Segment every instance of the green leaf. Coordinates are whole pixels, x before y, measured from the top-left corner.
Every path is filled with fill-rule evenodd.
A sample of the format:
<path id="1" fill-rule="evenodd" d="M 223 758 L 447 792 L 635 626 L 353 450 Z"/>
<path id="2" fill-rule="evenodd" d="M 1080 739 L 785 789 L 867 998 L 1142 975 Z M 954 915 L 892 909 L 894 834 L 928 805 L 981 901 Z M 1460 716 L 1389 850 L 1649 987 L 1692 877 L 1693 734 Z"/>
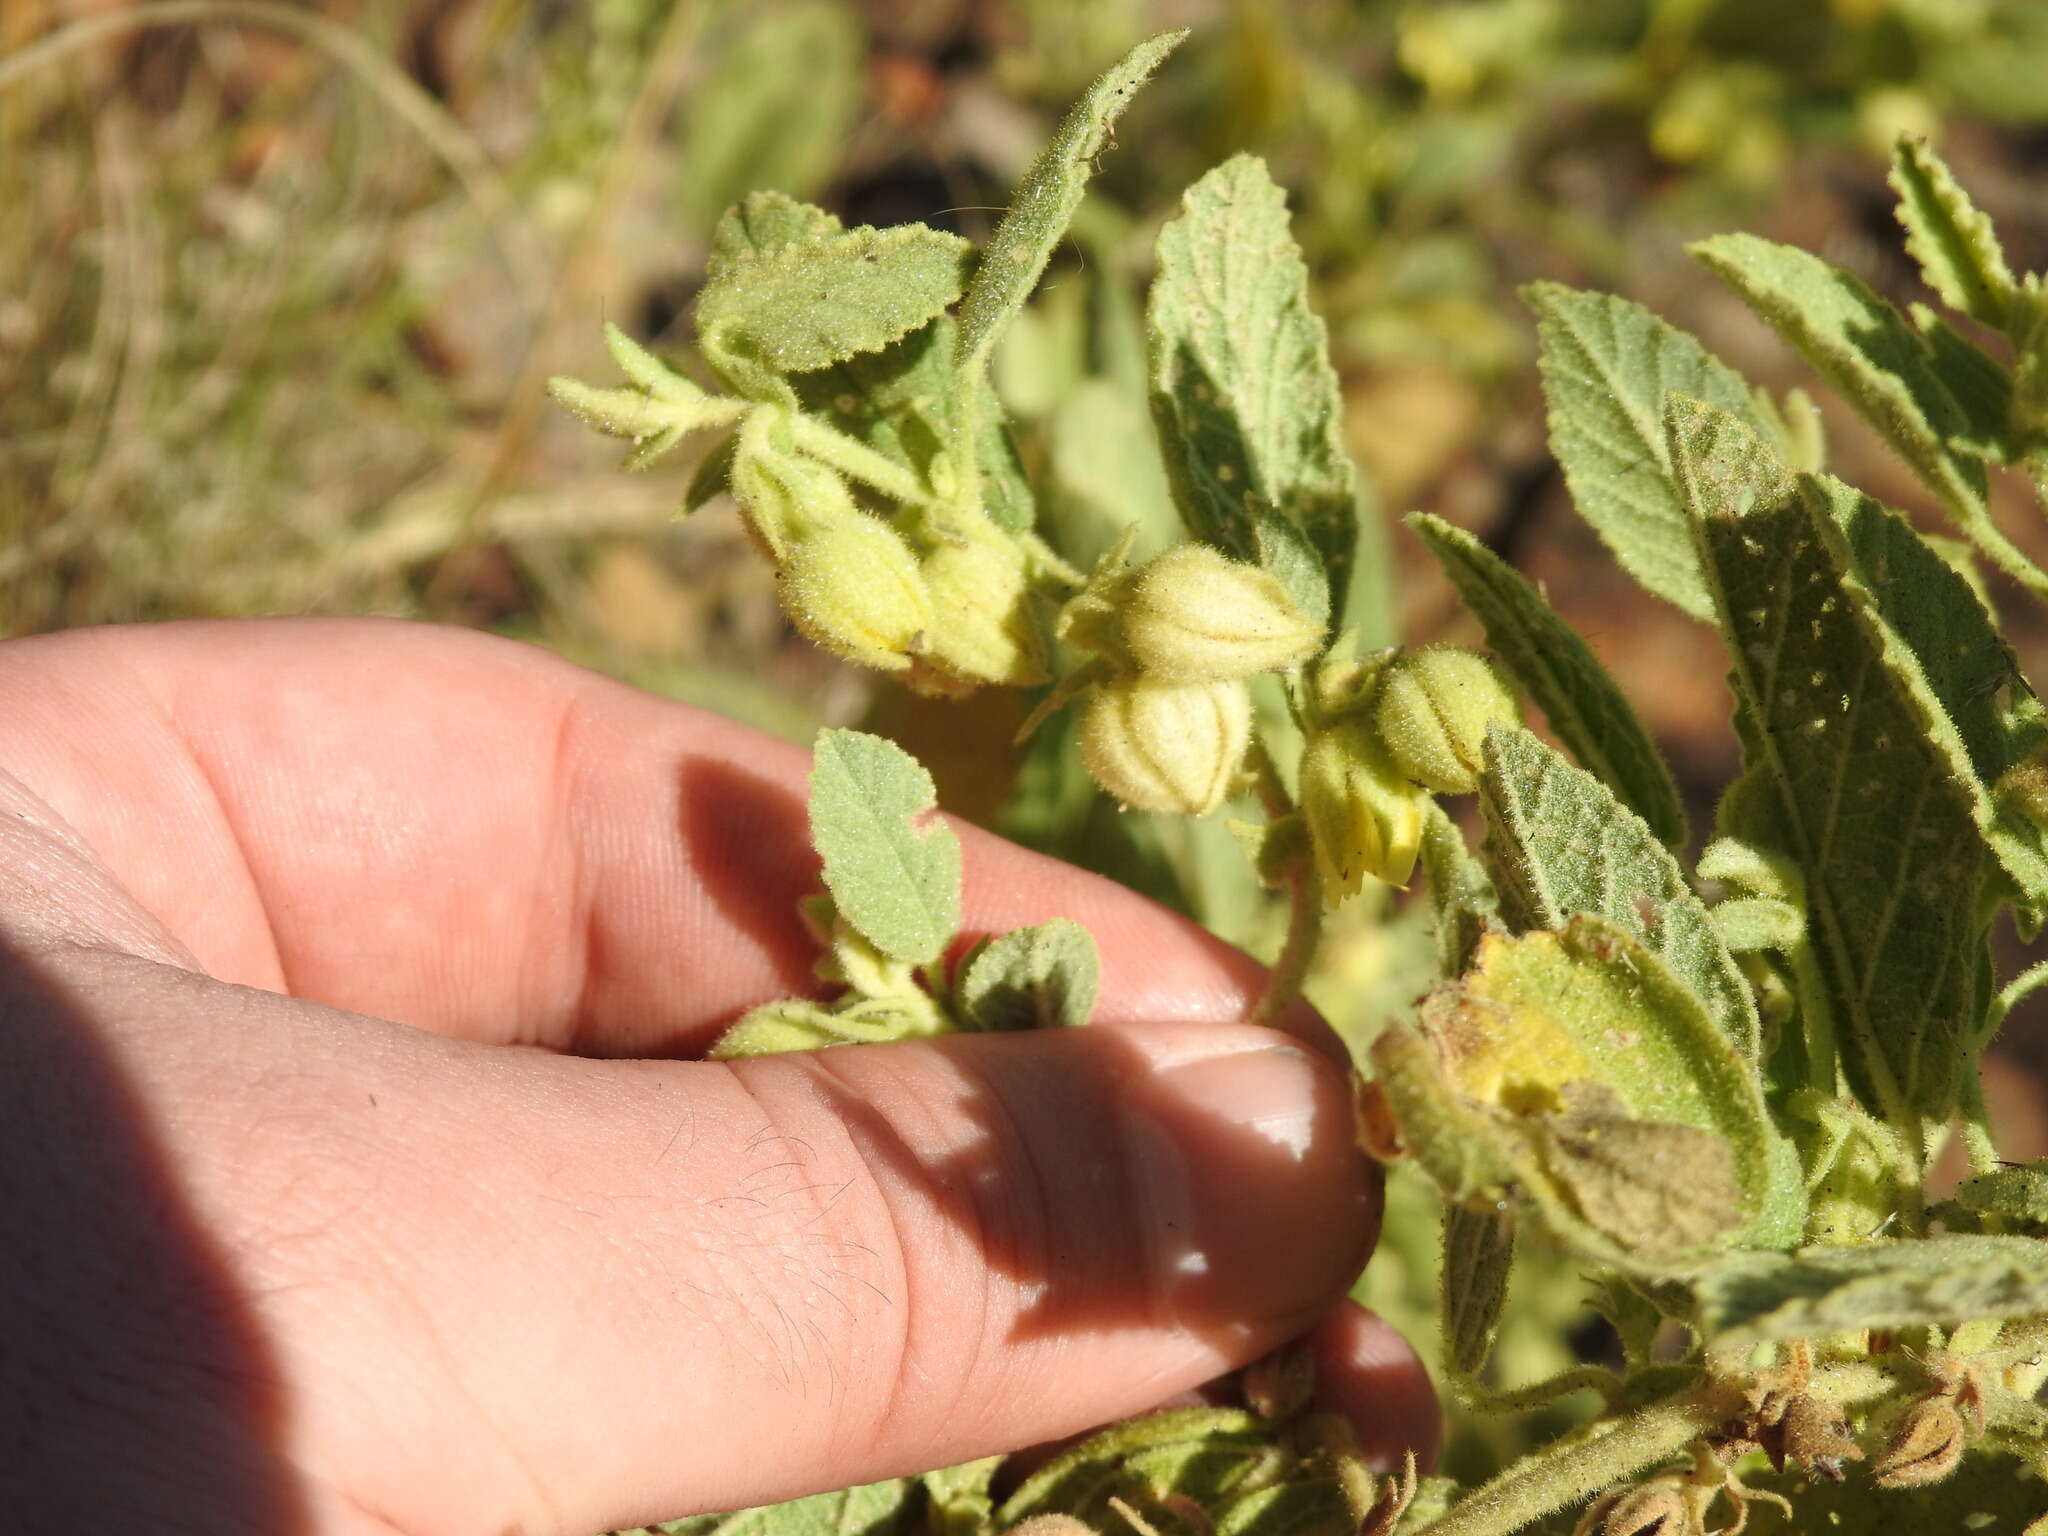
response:
<path id="1" fill-rule="evenodd" d="M 1514 928 L 1562 928 L 1576 913 L 1597 913 L 1659 956 L 1700 1000 L 1725 1037 L 1754 1068 L 1759 1051 L 1759 1024 L 1752 996 L 1705 905 L 1692 891 L 1680 866 L 1640 817 L 1619 802 L 1601 780 L 1573 766 L 1529 731 L 1497 727 L 1488 733 L 1479 792 L 1506 917 Z"/>
<path id="2" fill-rule="evenodd" d="M 1482 1211 L 1504 1203 L 1537 1221 L 1579 1255 L 1636 1273 L 1656 1272 L 1702 1244 L 1735 1235 L 1757 1246 L 1784 1247 L 1796 1240 L 1803 1214 L 1796 1158 L 1771 1126 L 1752 1070 L 1692 993 L 1657 956 L 1602 918 L 1582 914 L 1562 930 L 1483 938 L 1466 977 L 1424 1000 L 1420 1035 L 1397 1024 L 1374 1044 L 1372 1061 L 1410 1149 L 1450 1198 Z"/>
<path id="3" fill-rule="evenodd" d="M 1907 249 L 1919 265 L 1925 282 L 1948 306 L 1994 329 L 2004 329 L 2014 282 L 1989 218 L 1978 209 L 1925 139 L 1906 136 L 1895 145 L 1889 180 L 1899 199 L 1897 215 L 1907 234 Z"/>
<path id="4" fill-rule="evenodd" d="M 604 339 L 611 356 L 630 382 L 657 399 L 692 401 L 702 399 L 705 393 L 695 383 L 644 348 L 617 326 L 607 322 L 603 328 Z"/>
<path id="5" fill-rule="evenodd" d="M 1959 530 L 2013 578 L 2037 593 L 2048 594 L 2048 577 L 2000 532 L 1986 511 L 1986 482 L 1982 465 L 1952 445 L 1951 439 L 1969 436 L 1971 421 L 1938 378 L 1930 349 L 1901 314 L 1853 274 L 1798 249 L 1741 233 L 1699 241 L 1688 248 L 1821 373 L 1896 450 L 1941 502 Z"/>
<path id="6" fill-rule="evenodd" d="M 707 280 L 720 282 L 751 258 L 768 255 L 785 247 L 821 241 L 842 231 L 842 222 L 829 211 L 776 191 L 754 191 L 724 211 L 713 231 L 707 259 Z"/>
<path id="7" fill-rule="evenodd" d="M 961 854 L 956 836 L 941 820 L 924 818 L 936 808 L 935 788 L 927 771 L 900 748 L 882 738 L 848 730 L 826 730 L 818 736 L 810 782 L 809 813 L 812 838 L 824 864 L 823 878 L 839 913 L 880 950 L 913 965 L 936 961 L 959 927 Z"/>
<path id="8" fill-rule="evenodd" d="M 781 5 L 737 8 L 725 14 L 740 19 L 744 29 L 703 68 L 683 99 L 678 203 L 699 230 L 728 203 L 753 187 L 768 185 L 805 195 L 822 187 L 840 161 L 863 96 L 866 42 L 853 10 L 827 0 L 798 0 Z"/>
<path id="9" fill-rule="evenodd" d="M 1426 513 L 1413 513 L 1405 521 L 1435 554 L 1468 608 L 1483 624 L 1489 647 L 1545 717 L 1550 727 L 1582 766 L 1600 778 L 1626 806 L 1644 820 L 1658 840 L 1675 848 L 1686 840 L 1686 823 L 1681 797 L 1666 764 L 1618 685 L 1579 635 L 1551 609 L 1535 586 L 1468 533 Z"/>
<path id="10" fill-rule="evenodd" d="M 1272 1428 L 1256 1416 L 1243 1410 L 1196 1408 L 1159 1412 L 1113 1426 L 1054 1458 L 1027 1479 L 998 1510 L 998 1522 L 1005 1529 L 1035 1514 L 1068 1513 L 1103 1528 L 1109 1498 L 1128 1487 L 1126 1468 L 1134 1458 L 1146 1458 L 1155 1490 L 1163 1473 L 1173 1481 L 1175 1491 L 1213 1495 L 1229 1491 L 1270 1461 L 1274 1451 Z"/>
<path id="11" fill-rule="evenodd" d="M 953 367 L 954 321 L 943 314 L 880 350 L 859 354 L 794 379 L 800 401 L 806 409 L 915 474 L 926 493 L 937 495 L 937 481 L 954 471 L 940 464 L 953 448 L 958 415 Z"/>
<path id="12" fill-rule="evenodd" d="M 1985 943 L 1980 904 L 1985 862 L 1966 783 L 1974 777 L 1912 653 L 1885 621 L 1881 603 L 1855 569 L 1824 496 L 1804 494 L 1743 423 L 1695 402 L 1673 399 L 1669 419 L 1672 444 L 1732 657 L 1746 757 L 1772 785 L 1773 821 L 1787 855 L 1803 869 L 1815 950 L 1856 1094 L 1875 1111 L 1917 1139 L 1919 1118 L 1947 1120 L 1973 1022 L 1974 975 Z"/>
<path id="13" fill-rule="evenodd" d="M 1791 1500 L 1791 1514 L 1762 1499 L 1752 1501 L 1748 1536 L 1810 1536 L 1818 1531 L 1843 1534 L 1891 1532 L 1966 1533 L 1971 1536 L 2040 1536 L 2037 1521 L 2048 1502 L 2048 1489 L 2015 1458 L 1972 1453 L 1942 1482 L 1914 1488 L 1881 1488 L 1867 1476 L 1852 1475 L 1836 1483 L 1802 1469 L 1744 1474 L 1750 1489 L 1774 1492 Z"/>
<path id="14" fill-rule="evenodd" d="M 2048 1236 L 2048 1159 L 2002 1167 L 1968 1178 L 1958 1187 L 1951 1199 L 1934 1207 L 1932 1213 L 1953 1227 L 1982 1230 L 1988 1218 L 2003 1225 L 1999 1228 L 2037 1237 Z"/>
<path id="15" fill-rule="evenodd" d="M 693 1520 L 714 1519 L 716 1523 L 705 1527 L 688 1520 L 652 1527 L 651 1531 L 691 1536 L 789 1536 L 907 1536 L 914 1526 L 916 1479 L 901 1478 L 744 1510 L 721 1517 L 697 1517 Z"/>
<path id="16" fill-rule="evenodd" d="M 997 1455 L 926 1473 L 918 1480 L 924 1485 L 930 1502 L 931 1536 L 983 1536 L 992 1531 L 994 1518 L 991 1485 L 1007 1456 Z"/>
<path id="17" fill-rule="evenodd" d="M 1989 787 L 2048 743 L 2048 715 L 2026 685 L 2013 650 L 1998 631 L 1996 620 L 1965 576 L 1918 534 L 1904 517 L 1831 477 L 1799 477 L 1800 492 L 1839 562 L 1853 568 L 1884 626 L 1911 658 L 1892 648 L 1896 664 L 1910 680 L 1915 672 L 1940 709 L 1925 722 L 1929 741 L 1951 765 L 1957 786 L 1967 794 L 1979 832 L 2026 905 L 2048 904 L 2048 844 L 2040 827 L 1997 801 Z M 2017 696 L 2003 703 L 2005 690 Z"/>
<path id="18" fill-rule="evenodd" d="M 1037 523 L 1036 497 L 992 382 L 985 376 L 973 386 L 981 400 L 973 415 L 976 437 L 974 448 L 979 473 L 983 511 L 1000 528 L 1013 533 L 1029 532 Z"/>
<path id="19" fill-rule="evenodd" d="M 1539 360 L 1551 448 L 1563 470 L 1577 509 L 1639 583 L 1698 619 L 1712 619 L 1712 602 L 1700 577 L 1661 423 L 1666 394 L 1676 392 L 1703 399 L 1747 421 L 1754 411 L 1747 383 L 1689 335 L 1628 300 L 1544 282 L 1525 286 L 1521 294 L 1538 316 Z"/>
<path id="20" fill-rule="evenodd" d="M 840 1013 L 807 1000 L 792 998 L 754 1008 L 726 1030 L 708 1052 L 711 1059 L 728 1060 L 788 1052 L 816 1050 L 840 1045 L 881 1043 L 928 1031 L 918 1030 L 910 1017 L 885 1008 Z"/>
<path id="21" fill-rule="evenodd" d="M 789 244 L 734 264 L 701 291 L 696 309 L 700 343 L 711 358 L 730 357 L 786 373 L 804 373 L 862 353 L 877 352 L 931 320 L 961 296 L 972 248 L 957 236 L 912 223 L 883 230 L 863 226 L 799 244 Z"/>
<path id="22" fill-rule="evenodd" d="M 1514 1253 L 1514 1232 L 1511 1220 L 1501 1212 L 1480 1212 L 1452 1203 L 1444 1211 L 1441 1281 L 1442 1325 L 1446 1373 L 1452 1378 L 1477 1378 L 1491 1352 L 1505 1302 Z"/>
<path id="23" fill-rule="evenodd" d="M 1308 304 L 1308 273 L 1290 230 L 1285 196 L 1256 156 L 1238 155 L 1202 177 L 1184 195 L 1181 214 L 1161 231 L 1148 309 L 1152 407 L 1182 515 L 1190 532 L 1244 559 L 1260 555 L 1257 515 L 1266 510 L 1299 527 L 1325 567 L 1329 591 L 1340 597 L 1347 591 L 1357 536 L 1355 475 L 1341 442 L 1341 391 L 1328 358 L 1326 328 Z"/>
<path id="24" fill-rule="evenodd" d="M 958 366 L 970 380 L 982 376 L 1003 329 L 1028 298 L 1077 211 L 1098 157 L 1113 144 L 1113 126 L 1129 101 L 1169 53 L 1189 34 L 1182 29 L 1159 34 L 1137 45 L 1092 85 L 1063 121 L 1016 190 L 1011 206 L 997 227 L 960 309 L 961 337 Z"/>
<path id="25" fill-rule="evenodd" d="M 2013 417 L 2014 383 L 2012 374 L 1992 356 L 1966 338 L 1942 316 L 1917 302 L 1908 311 L 1929 351 L 1930 367 L 1959 408 L 1965 424 L 1949 436 L 1951 446 L 1972 456 L 2002 465 L 2014 462 L 2025 449 L 2015 438 Z"/>
<path id="26" fill-rule="evenodd" d="M 2048 1241 L 2016 1236 L 1950 1235 L 1847 1247 L 1809 1247 L 1790 1254 L 1733 1254 L 1702 1269 L 1689 1283 L 1699 1325 L 1714 1339 L 1733 1346 L 1862 1330 L 2021 1317 L 2048 1312 Z"/>
<path id="27" fill-rule="evenodd" d="M 1071 920 L 1060 919 L 1041 925 L 1014 930 L 981 944 L 964 962 L 956 989 L 959 1007 L 972 1028 L 993 1031 L 1082 1025 L 1088 1022 L 1097 991 L 1099 965 L 1094 941 L 1086 929 Z"/>

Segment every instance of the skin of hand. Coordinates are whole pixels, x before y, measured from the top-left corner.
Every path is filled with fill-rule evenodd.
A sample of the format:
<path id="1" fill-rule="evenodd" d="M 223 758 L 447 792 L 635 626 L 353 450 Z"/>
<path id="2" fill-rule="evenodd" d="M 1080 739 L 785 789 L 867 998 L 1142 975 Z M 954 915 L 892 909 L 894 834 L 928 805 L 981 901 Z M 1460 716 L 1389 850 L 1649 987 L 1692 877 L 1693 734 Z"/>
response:
<path id="1" fill-rule="evenodd" d="M 282 619 L 81 631 L 0 644 L 0 1504 L 17 1529 L 283 1533 L 583 1533 L 869 1481 L 1049 1440 L 1156 1405 L 1316 1325 L 1328 1404 L 1352 1414 L 1375 1455 L 1435 1447 L 1436 1405 L 1412 1351 L 1341 1297 L 1378 1231 L 1378 1175 L 1355 1153 L 1346 1086 L 1303 1009 L 1290 1036 L 1241 1024 L 1261 973 L 1241 955 L 1123 889 L 961 826 L 970 934 L 1067 915 L 1095 933 L 1104 963 L 1098 1022 L 1086 1030 L 928 1040 L 721 1064 L 692 1060 L 746 1006 L 816 986 L 794 903 L 818 881 L 804 826 L 802 752 L 491 637 L 387 621 Z"/>

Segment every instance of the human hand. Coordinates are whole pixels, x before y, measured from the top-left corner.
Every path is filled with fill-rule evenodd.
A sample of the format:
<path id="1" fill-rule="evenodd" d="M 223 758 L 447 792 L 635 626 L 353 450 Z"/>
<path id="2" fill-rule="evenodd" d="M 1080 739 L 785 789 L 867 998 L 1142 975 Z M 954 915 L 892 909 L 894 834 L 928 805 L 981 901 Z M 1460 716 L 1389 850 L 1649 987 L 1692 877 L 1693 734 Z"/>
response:
<path id="1" fill-rule="evenodd" d="M 0 1504 L 21 1530 L 570 1532 L 772 1500 L 1029 1445 L 1153 1406 L 1317 1323 L 1331 1401 L 1358 1417 L 1369 1449 L 1434 1445 L 1435 1401 L 1407 1346 L 1339 1299 L 1378 1229 L 1378 1182 L 1354 1151 L 1344 1080 L 1317 1052 L 1241 1023 L 1258 969 L 1208 936 L 1115 886 L 963 828 L 970 929 L 1074 916 L 1097 935 L 1104 966 L 1097 1028 L 925 1041 L 717 1064 L 681 1060 L 748 1005 L 806 987 L 811 954 L 793 905 L 817 880 L 802 821 L 803 755 L 732 724 L 637 693 L 530 649 L 468 633 L 373 621 L 277 621 L 76 632 L 0 645 L 0 1386 Z"/>

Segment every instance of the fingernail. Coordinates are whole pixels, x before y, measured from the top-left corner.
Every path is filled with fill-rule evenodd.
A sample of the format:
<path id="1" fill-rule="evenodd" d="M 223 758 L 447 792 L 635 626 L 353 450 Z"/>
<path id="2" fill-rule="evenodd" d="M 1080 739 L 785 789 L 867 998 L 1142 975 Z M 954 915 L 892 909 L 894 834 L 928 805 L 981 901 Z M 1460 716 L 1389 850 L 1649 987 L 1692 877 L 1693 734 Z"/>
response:
<path id="1" fill-rule="evenodd" d="M 1348 1092 L 1336 1070 L 1303 1049 L 1260 1033 L 1184 1030 L 1147 1041 L 1155 1070 L 1123 1097 L 1124 1130 L 1146 1228 L 1147 1256 L 1159 1306 L 1174 1322 L 1267 1327 L 1277 1321 L 1316 1317 L 1352 1280 L 1377 1227 L 1377 1189 L 1349 1134 Z"/>

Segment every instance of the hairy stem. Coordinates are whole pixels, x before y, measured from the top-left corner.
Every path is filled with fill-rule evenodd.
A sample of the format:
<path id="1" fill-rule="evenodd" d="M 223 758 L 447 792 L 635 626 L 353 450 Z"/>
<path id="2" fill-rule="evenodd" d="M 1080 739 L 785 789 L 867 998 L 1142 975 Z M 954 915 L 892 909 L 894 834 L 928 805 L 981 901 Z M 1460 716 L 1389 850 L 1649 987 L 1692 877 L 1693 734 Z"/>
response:
<path id="1" fill-rule="evenodd" d="M 1506 1389 L 1493 1389 L 1470 1377 L 1453 1383 L 1460 1397 L 1473 1411 L 1486 1414 L 1514 1414 L 1545 1407 L 1560 1398 L 1584 1390 L 1597 1391 L 1610 1404 L 1622 1386 L 1622 1379 L 1613 1371 L 1597 1365 L 1580 1365 L 1521 1387 Z"/>
<path id="2" fill-rule="evenodd" d="M 929 494 L 908 469 L 814 417 L 795 412 L 789 419 L 794 445 L 807 455 L 871 487 L 891 499 L 909 506 L 924 507 L 932 505 Z"/>
<path id="3" fill-rule="evenodd" d="M 1984 1098 L 1980 1064 L 1973 1060 L 1966 1067 L 1961 1080 L 1960 1111 L 1962 1139 L 1973 1175 L 1988 1173 L 2000 1166 L 2000 1160 L 1992 1134 Z"/>
<path id="4" fill-rule="evenodd" d="M 1251 1012 L 1250 1023 L 1272 1025 L 1298 999 L 1315 958 L 1323 932 L 1324 906 L 1321 878 L 1313 857 L 1306 854 L 1292 863 L 1288 870 L 1289 922 L 1286 937 L 1263 990 Z M 1255 738 L 1248 758 L 1257 791 L 1270 823 L 1295 812 L 1295 802 L 1263 740 Z"/>
<path id="5" fill-rule="evenodd" d="M 1673 1456 L 1727 1419 L 1740 1406 L 1740 1395 L 1730 1387 L 1712 1386 L 1656 1403 L 1618 1420 L 1603 1420 L 1520 1461 L 1460 1501 L 1446 1515 L 1422 1529 L 1416 1536 L 1510 1536 L 1557 1510 L 1579 1502 Z"/>

